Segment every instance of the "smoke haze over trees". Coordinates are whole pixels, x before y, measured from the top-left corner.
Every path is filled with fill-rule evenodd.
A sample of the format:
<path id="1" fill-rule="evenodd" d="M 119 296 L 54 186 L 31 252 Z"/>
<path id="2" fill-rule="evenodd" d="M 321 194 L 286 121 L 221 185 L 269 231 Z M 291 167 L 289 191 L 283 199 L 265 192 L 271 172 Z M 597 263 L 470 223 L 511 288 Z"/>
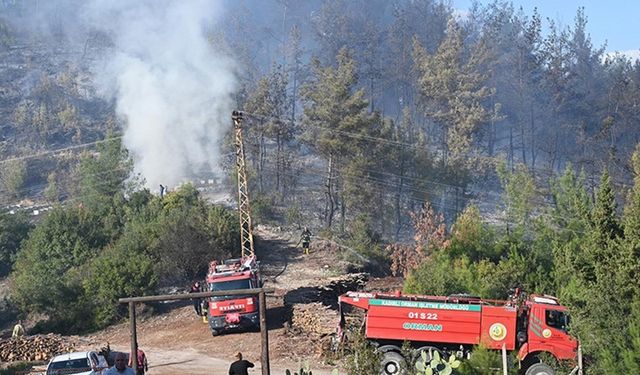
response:
<path id="1" fill-rule="evenodd" d="M 545 177 L 561 170 L 569 163 L 592 174 L 608 167 L 614 181 L 628 183 L 629 170 L 625 163 L 638 138 L 638 64 L 623 57 L 605 57 L 603 48 L 591 44 L 583 10 L 576 9 L 575 24 L 564 27 L 551 22 L 544 30 L 539 14 L 526 14 L 503 0 L 472 8 L 464 19 L 448 3 L 438 1 L 266 1 L 218 2 L 196 1 L 180 4 L 162 1 L 125 2 L 67 0 L 53 3 L 31 0 L 22 2 L 5 2 L 1 5 L 2 43 L 8 82 L 2 114 L 6 143 L 1 152 L 11 155 L 99 140 L 106 130 L 120 128 L 124 144 L 135 159 L 134 168 L 154 190 L 160 182 L 173 186 L 203 171 L 220 171 L 219 144 L 228 128 L 228 111 L 245 106 L 261 78 L 280 73 L 287 89 L 271 100 L 277 105 L 267 115 L 298 124 L 304 121 L 302 87 L 311 77 L 314 58 L 323 66 L 336 66 L 342 48 L 352 56 L 356 80 L 351 90 L 361 89 L 369 112 L 376 112 L 396 130 L 405 113 L 424 143 L 420 151 L 440 169 L 438 181 L 464 190 L 468 181 L 464 168 L 485 174 L 503 158 L 511 169 L 520 162 Z M 268 141 L 278 143 L 278 185 L 287 163 L 283 158 L 293 145 L 285 145 L 280 131 L 266 135 Z M 49 173 L 25 177 L 24 186 L 38 180 L 43 186 Z M 30 147 L 16 150 L 11 138 Z M 15 177 L 6 188 L 17 190 Z M 289 125 L 288 135 L 296 132 L 296 126 Z"/>
<path id="2" fill-rule="evenodd" d="M 0 225 L 13 233 L 0 239 L 0 275 L 11 273 L 15 283 L 13 298 L 23 310 L 46 308 L 46 315 L 62 324 L 77 316 L 91 316 L 87 326 L 72 326 L 77 330 L 98 327 L 116 320 L 116 287 L 131 293 L 146 293 L 161 285 L 200 273 L 204 264 L 188 261 L 226 255 L 234 248 L 232 219 L 224 209 L 204 202 L 193 187 L 175 188 L 183 181 L 233 174 L 230 113 L 234 108 L 246 111 L 245 138 L 254 214 L 257 222 L 311 223 L 363 257 L 391 267 L 408 278 L 405 290 L 423 293 L 471 292 L 500 299 L 516 283 L 534 292 L 557 294 L 574 312 L 576 330 L 601 369 L 618 373 L 637 373 L 640 299 L 638 286 L 639 184 L 640 96 L 640 62 L 606 54 L 603 46 L 592 45 L 584 9 L 577 9 L 571 26 L 543 21 L 538 13 L 526 13 L 504 0 L 475 6 L 463 17 L 446 1 L 357 0 L 147 1 L 6 1 L 0 1 L 0 190 L 3 204 L 26 198 L 62 204 L 33 228 L 24 216 L 0 216 Z M 54 259 L 47 272 L 61 276 L 48 285 L 46 275 L 32 275 L 29 270 L 44 259 Z M 121 261 L 130 255 L 142 273 L 130 284 L 134 271 Z M 159 183 L 176 190 L 163 199 L 153 195 Z M 608 334 L 618 338 L 606 349 L 597 344 Z M 635 316 L 629 323 L 609 320 L 610 316 Z M 68 316 L 62 312 L 69 303 L 79 308 Z M 85 304 L 95 290 L 97 307 Z M 234 179 L 225 179 L 230 190 Z"/>

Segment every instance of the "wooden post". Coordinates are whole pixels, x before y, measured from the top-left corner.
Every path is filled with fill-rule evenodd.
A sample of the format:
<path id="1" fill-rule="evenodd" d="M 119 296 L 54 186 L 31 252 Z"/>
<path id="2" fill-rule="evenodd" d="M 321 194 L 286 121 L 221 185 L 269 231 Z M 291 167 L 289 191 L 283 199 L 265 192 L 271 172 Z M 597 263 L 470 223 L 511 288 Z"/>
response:
<path id="1" fill-rule="evenodd" d="M 502 361 L 503 371 L 503 375 L 508 375 L 507 353 L 506 350 L 506 344 L 503 343 L 502 348 Z"/>
<path id="2" fill-rule="evenodd" d="M 261 359 L 262 375 L 270 375 L 269 362 L 268 334 L 266 315 L 266 302 L 265 293 L 263 289 L 259 294 L 259 313 L 261 336 Z"/>
<path id="3" fill-rule="evenodd" d="M 583 375 L 583 356 L 581 344 L 579 344 L 578 347 L 578 375 Z"/>
<path id="4" fill-rule="evenodd" d="M 262 375 L 270 375 L 269 363 L 268 338 L 266 314 L 266 293 L 274 293 L 274 288 L 262 288 L 260 289 L 246 289 L 223 291 L 213 291 L 193 293 L 188 293 L 168 295 L 159 295 L 132 297 L 120 298 L 119 303 L 125 303 L 129 304 L 131 344 L 131 353 L 133 353 L 132 364 L 135 369 L 137 362 L 137 340 L 136 327 L 135 304 L 139 302 L 186 300 L 197 298 L 208 298 L 214 296 L 259 295 L 259 315 L 261 330 L 262 353 L 261 357 L 262 371 Z"/>
<path id="5" fill-rule="evenodd" d="M 130 356 L 133 370 L 137 372 L 137 342 L 136 323 L 135 302 L 131 301 L 133 302 L 129 302 L 129 315 L 130 321 L 131 343 L 131 349 Z"/>

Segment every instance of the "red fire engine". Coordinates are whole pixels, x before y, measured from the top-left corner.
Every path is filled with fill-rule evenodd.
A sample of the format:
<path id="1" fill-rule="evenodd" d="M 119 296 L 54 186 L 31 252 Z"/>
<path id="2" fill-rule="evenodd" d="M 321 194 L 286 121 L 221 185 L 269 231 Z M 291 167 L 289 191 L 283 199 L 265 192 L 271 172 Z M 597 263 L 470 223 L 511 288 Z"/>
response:
<path id="1" fill-rule="evenodd" d="M 217 335 L 223 331 L 231 329 L 252 329 L 259 330 L 259 320 L 258 299 L 257 295 L 229 295 L 231 296 L 210 297 L 208 304 L 208 320 L 213 336 Z M 243 258 L 226 260 L 221 265 L 214 261 L 210 263 L 209 271 L 207 277 L 207 284 L 209 291 L 223 291 L 261 288 L 261 282 L 258 264 L 254 254 Z"/>
<path id="2" fill-rule="evenodd" d="M 474 346 L 481 345 L 490 349 L 516 351 L 522 371 L 525 375 L 554 375 L 553 369 L 541 361 L 541 353 L 548 353 L 560 361 L 571 361 L 577 364 L 578 341 L 567 333 L 569 318 L 566 307 L 560 305 L 556 297 L 533 295 L 528 297 L 516 290 L 507 301 L 488 300 L 466 295 L 455 295 L 447 297 L 394 294 L 362 293 L 350 292 L 339 297 L 341 317 L 340 334 L 344 325 L 344 303 L 365 310 L 365 337 L 379 345 L 378 350 L 383 353 L 381 374 L 403 374 L 402 369 L 409 360 L 403 357 L 400 349 L 404 341 L 408 341 L 417 352 L 428 352 L 430 356 L 436 351 L 448 357 L 453 354 L 460 358 L 469 357 Z"/>

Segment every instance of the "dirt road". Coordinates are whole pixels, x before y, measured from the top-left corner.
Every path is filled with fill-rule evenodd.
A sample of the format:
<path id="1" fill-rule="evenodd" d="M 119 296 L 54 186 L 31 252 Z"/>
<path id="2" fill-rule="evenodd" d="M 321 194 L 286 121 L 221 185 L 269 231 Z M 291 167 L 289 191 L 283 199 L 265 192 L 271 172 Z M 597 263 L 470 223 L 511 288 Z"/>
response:
<path id="1" fill-rule="evenodd" d="M 256 232 L 256 246 L 262 269 L 266 287 L 276 288 L 275 296 L 267 297 L 267 315 L 271 374 L 284 374 L 286 369 L 299 369 L 303 363 L 309 363 L 314 374 L 330 374 L 333 367 L 323 364 L 316 347 L 311 346 L 306 337 L 293 334 L 285 328 L 283 298 L 286 293 L 292 290 L 324 285 L 329 276 L 335 276 L 341 272 L 340 266 L 335 260 L 335 255 L 317 251 L 305 256 L 294 246 L 297 239 L 296 234 L 284 232 L 273 228 L 257 227 Z M 230 333 L 213 338 L 206 323 L 196 316 L 191 306 L 168 305 L 166 312 L 145 317 L 143 313 L 138 322 L 137 338 L 140 346 L 147 354 L 150 366 L 148 375 L 207 374 L 226 374 L 236 352 L 242 352 L 247 359 L 255 363 L 254 374 L 260 374 L 260 332 Z M 81 347 L 96 349 L 109 343 L 113 350 L 129 352 L 129 323 L 122 323 L 91 335 L 80 338 Z"/>

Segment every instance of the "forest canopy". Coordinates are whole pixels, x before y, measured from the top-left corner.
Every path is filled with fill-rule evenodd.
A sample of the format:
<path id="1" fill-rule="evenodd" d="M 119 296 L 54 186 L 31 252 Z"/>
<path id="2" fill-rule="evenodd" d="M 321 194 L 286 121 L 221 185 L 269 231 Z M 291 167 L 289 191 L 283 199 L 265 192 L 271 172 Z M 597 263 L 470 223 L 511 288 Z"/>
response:
<path id="1" fill-rule="evenodd" d="M 236 192 L 231 125 L 206 116 L 211 108 L 246 112 L 245 139 L 254 221 L 297 226 L 307 222 L 352 253 L 358 266 L 376 273 L 403 275 L 406 292 L 440 294 L 467 292 L 490 298 L 505 298 L 508 289 L 519 285 L 532 293 L 556 294 L 572 311 L 571 332 L 581 339 L 594 373 L 640 373 L 640 288 L 638 284 L 640 224 L 640 62 L 592 44 L 585 8 L 577 8 L 572 25 L 562 25 L 499 0 L 477 4 L 463 18 L 447 1 L 325 0 L 220 2 L 233 11 L 204 26 L 205 53 L 181 65 L 179 72 L 154 66 L 171 84 L 154 86 L 170 99 L 140 117 L 146 123 L 163 123 L 166 128 L 140 129 L 121 110 L 140 107 L 122 97 L 101 95 L 102 77 L 94 75 L 95 62 L 121 52 L 122 35 L 81 21 L 81 1 L 57 2 L 53 5 L 33 0 L 0 2 L 0 79 L 0 195 L 5 208 L 0 215 L 0 276 L 11 275 L 12 299 L 24 315 L 38 310 L 49 318 L 43 327 L 74 332 L 102 327 L 119 319 L 118 296 L 141 295 L 203 275 L 207 260 L 231 256 L 237 247 L 236 214 L 202 197 L 202 181 L 220 181 L 224 192 Z M 201 149 L 216 157 L 206 168 L 179 176 L 193 182 L 159 192 L 148 186 L 141 164 L 169 170 L 134 145 L 140 139 L 171 161 Z M 160 26 L 162 56 L 180 55 L 187 44 L 170 24 Z M 175 102 L 207 124 L 194 133 L 180 127 L 183 111 L 172 117 L 155 113 Z M 214 101 L 196 102 L 193 93 L 211 93 L 211 77 L 232 93 Z M 20 210 L 28 200 L 46 206 L 47 213 L 34 219 Z M 132 53 L 142 65 L 153 54 L 143 48 Z M 228 76 L 208 69 L 232 64 Z M 38 28 L 30 28 L 33 14 L 43 16 Z M 211 136 L 219 143 L 191 142 Z M 154 18 L 153 7 L 139 16 Z M 139 74 L 150 82 L 159 76 Z M 193 92 L 183 82 L 197 83 Z"/>

